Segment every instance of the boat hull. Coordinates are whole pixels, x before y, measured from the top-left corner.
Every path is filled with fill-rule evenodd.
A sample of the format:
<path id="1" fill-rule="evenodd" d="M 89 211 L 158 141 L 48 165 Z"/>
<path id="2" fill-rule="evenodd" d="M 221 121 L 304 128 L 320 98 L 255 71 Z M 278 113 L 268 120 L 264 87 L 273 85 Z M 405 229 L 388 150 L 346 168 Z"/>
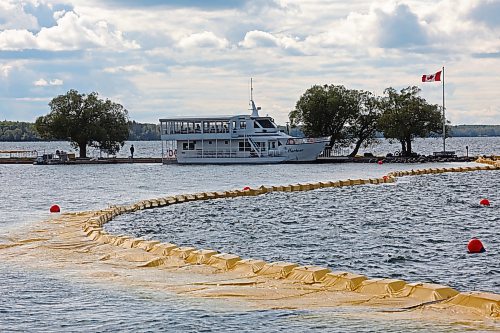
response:
<path id="1" fill-rule="evenodd" d="M 325 141 L 313 141 L 297 144 L 285 145 L 282 150 L 267 153 L 269 154 L 265 156 L 252 155 L 254 156 L 239 156 L 225 157 L 221 156 L 217 157 L 211 156 L 183 156 L 183 154 L 177 155 L 177 163 L 182 164 L 268 164 L 292 162 L 300 163 L 301 162 L 310 162 L 315 161 L 324 148 L 327 142 Z"/>

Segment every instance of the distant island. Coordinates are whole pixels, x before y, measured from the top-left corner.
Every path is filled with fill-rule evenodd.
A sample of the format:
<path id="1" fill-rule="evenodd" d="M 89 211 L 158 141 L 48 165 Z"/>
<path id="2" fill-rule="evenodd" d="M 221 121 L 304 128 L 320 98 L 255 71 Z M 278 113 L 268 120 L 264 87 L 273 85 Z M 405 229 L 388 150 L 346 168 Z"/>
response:
<path id="1" fill-rule="evenodd" d="M 23 141 L 43 141 L 35 130 L 34 127 L 34 123 L 27 122 L 9 121 L 5 120 L 0 122 L 0 141 L 18 142 Z M 455 125 L 451 127 L 451 137 L 500 137 L 500 125 Z M 160 130 L 158 124 L 143 123 L 139 123 L 135 121 L 129 121 L 129 141 L 151 141 L 160 140 Z M 280 126 L 281 130 L 286 130 L 285 126 Z"/>

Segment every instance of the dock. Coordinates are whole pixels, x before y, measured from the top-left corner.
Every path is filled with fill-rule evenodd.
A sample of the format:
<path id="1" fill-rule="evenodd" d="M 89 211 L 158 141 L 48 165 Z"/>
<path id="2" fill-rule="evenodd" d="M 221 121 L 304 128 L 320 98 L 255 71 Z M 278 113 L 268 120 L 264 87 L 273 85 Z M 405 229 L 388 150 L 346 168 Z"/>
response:
<path id="1" fill-rule="evenodd" d="M 93 164 L 121 164 L 144 163 L 162 163 L 162 157 L 145 157 L 143 158 L 104 158 L 98 159 L 82 158 L 78 158 L 71 160 L 61 164 L 68 165 Z M 10 158 L 0 158 L 0 164 L 33 164 L 34 160 L 33 158 Z"/>

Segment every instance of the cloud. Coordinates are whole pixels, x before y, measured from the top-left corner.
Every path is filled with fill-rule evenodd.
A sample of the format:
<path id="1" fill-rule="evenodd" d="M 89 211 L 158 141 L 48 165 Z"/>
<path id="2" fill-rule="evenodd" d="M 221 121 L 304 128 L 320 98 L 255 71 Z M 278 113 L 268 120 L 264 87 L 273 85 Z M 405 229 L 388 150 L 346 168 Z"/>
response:
<path id="1" fill-rule="evenodd" d="M 0 65 L 0 77 L 3 77 L 7 78 L 8 77 L 10 72 L 13 68 L 13 66 L 9 65 Z"/>
<path id="2" fill-rule="evenodd" d="M 254 30 L 246 33 L 243 41 L 239 42 L 239 45 L 244 48 L 278 48 L 285 51 L 287 53 L 293 55 L 299 55 L 303 54 L 300 44 L 297 38 L 292 38 L 288 36 L 284 36 L 280 34 L 276 35 L 262 31 Z"/>
<path id="3" fill-rule="evenodd" d="M 63 85 L 63 80 L 59 79 L 55 79 L 48 81 L 42 78 L 33 82 L 34 85 L 39 87 L 52 86 L 59 86 Z"/>
<path id="4" fill-rule="evenodd" d="M 12 29 L 0 31 L 0 50 L 19 50 L 34 49 L 56 51 L 88 49 L 96 48 L 109 49 L 120 51 L 128 49 L 136 49 L 140 48 L 139 44 L 135 41 L 125 39 L 121 31 L 115 30 L 104 21 L 94 21 L 81 17 L 73 11 L 67 12 L 57 12 L 53 15 L 57 20 L 57 25 L 48 28 L 44 27 L 37 33 L 35 34 L 27 30 L 14 30 Z"/>
<path id="5" fill-rule="evenodd" d="M 107 67 L 102 70 L 105 72 L 110 73 L 129 72 L 144 72 L 144 66 L 140 65 L 124 65 L 126 66 Z"/>
<path id="6" fill-rule="evenodd" d="M 427 44 L 427 37 L 425 31 L 421 25 L 417 16 L 406 4 L 398 4 L 392 11 L 384 11 L 379 9 L 375 10 L 377 18 L 378 30 L 378 46 L 386 48 L 395 48 L 418 45 L 423 45 Z"/>
<path id="7" fill-rule="evenodd" d="M 181 39 L 178 43 L 179 47 L 184 48 L 211 48 L 222 49 L 228 46 L 229 42 L 224 38 L 220 38 L 216 36 L 213 32 L 205 31 L 201 33 L 195 33 Z"/>
<path id="8" fill-rule="evenodd" d="M 39 25 L 36 17 L 24 11 L 23 3 L 18 1 L 13 1 L 5 0 L 0 2 L 0 30 L 9 29 L 25 29 L 29 30 L 34 29 L 38 29 Z"/>
<path id="9" fill-rule="evenodd" d="M 26 49 L 30 49 L 37 48 L 37 44 L 36 37 L 30 32 L 26 30 L 5 30 L 0 32 L 0 50 L 9 51 L 14 51 Z"/>
<path id="10" fill-rule="evenodd" d="M 500 27 L 500 2 L 497 0 L 486 0 L 488 1 L 483 1 L 477 4 L 469 13 L 468 17 L 474 21 L 483 23 L 492 28 Z"/>

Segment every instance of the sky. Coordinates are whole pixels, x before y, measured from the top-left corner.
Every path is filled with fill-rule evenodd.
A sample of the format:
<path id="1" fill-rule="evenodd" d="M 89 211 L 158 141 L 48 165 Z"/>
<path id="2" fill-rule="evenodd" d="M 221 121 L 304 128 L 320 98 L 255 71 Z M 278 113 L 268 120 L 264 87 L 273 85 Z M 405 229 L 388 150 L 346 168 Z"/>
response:
<path id="1" fill-rule="evenodd" d="M 399 90 L 417 84 L 422 90 L 420 95 L 432 104 L 442 105 L 442 82 L 421 83 L 422 74 L 434 74 L 444 66 L 446 118 L 453 124 L 500 124 L 500 0 L 226 0 L 144 0 L 0 0 L 0 120 L 31 121 L 50 112 L 48 104 L 51 99 L 72 89 L 84 93 L 97 92 L 100 96 L 121 104 L 128 110 L 130 119 L 140 122 L 158 123 L 159 118 L 183 116 L 235 115 L 248 113 L 250 78 L 253 78 L 253 96 L 263 115 L 273 116 L 278 124 L 285 124 L 298 99 L 310 86 L 328 84 L 342 85 L 350 89 L 368 90 L 381 97 L 388 86 Z"/>

